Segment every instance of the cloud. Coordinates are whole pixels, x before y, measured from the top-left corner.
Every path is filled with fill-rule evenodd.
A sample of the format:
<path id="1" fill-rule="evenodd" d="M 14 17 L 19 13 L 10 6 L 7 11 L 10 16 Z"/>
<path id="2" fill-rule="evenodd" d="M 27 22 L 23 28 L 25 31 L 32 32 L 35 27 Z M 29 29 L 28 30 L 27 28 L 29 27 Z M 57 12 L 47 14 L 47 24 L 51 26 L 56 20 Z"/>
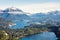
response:
<path id="1" fill-rule="evenodd" d="M 17 7 L 21 9 L 22 9 L 27 12 L 33 13 L 40 12 L 45 12 L 45 13 L 49 11 L 60 10 L 60 3 L 44 3 L 40 4 L 32 4 L 23 6 Z"/>
<path id="2" fill-rule="evenodd" d="M 24 5 L 22 6 L 22 5 L 17 5 L 15 7 L 16 7 L 23 10 L 23 11 L 28 12 L 32 14 L 32 13 L 43 12 L 43 13 L 49 12 L 49 11 L 59 10 L 60 11 L 60 3 L 36 3 L 36 4 L 29 4 L 29 5 Z M 10 6 L 4 6 L 4 7 L 2 7 L 3 10 L 4 8 L 10 7 Z M 1 7 L 0 8 L 1 8 Z"/>

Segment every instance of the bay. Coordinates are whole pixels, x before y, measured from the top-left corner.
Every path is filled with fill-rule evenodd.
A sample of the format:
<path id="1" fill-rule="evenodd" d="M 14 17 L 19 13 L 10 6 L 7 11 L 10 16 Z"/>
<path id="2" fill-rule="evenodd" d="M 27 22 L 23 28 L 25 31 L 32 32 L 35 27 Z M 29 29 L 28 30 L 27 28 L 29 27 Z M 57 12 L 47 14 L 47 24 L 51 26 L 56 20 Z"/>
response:
<path id="1" fill-rule="evenodd" d="M 55 34 L 56 33 L 50 32 L 45 32 L 38 34 L 34 35 L 21 38 L 20 40 L 57 40 L 57 38 Z"/>

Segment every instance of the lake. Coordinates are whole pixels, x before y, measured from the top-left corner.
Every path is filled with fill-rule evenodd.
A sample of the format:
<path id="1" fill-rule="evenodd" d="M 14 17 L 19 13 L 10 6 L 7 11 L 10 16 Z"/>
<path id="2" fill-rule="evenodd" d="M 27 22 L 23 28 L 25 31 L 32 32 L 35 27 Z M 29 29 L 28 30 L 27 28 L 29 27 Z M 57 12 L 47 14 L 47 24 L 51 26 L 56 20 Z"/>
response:
<path id="1" fill-rule="evenodd" d="M 30 36 L 25 37 L 20 39 L 21 40 L 57 40 L 57 39 L 56 35 L 52 32 L 44 32 L 42 33 Z"/>

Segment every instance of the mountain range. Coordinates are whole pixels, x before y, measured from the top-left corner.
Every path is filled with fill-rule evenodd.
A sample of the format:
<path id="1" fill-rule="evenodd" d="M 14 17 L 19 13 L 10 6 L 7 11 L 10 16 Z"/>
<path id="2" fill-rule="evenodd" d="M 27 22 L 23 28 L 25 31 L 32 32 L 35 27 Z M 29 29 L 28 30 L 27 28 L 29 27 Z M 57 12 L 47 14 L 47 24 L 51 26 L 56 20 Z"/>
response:
<path id="1" fill-rule="evenodd" d="M 53 11 L 46 13 L 37 13 L 33 14 L 33 13 L 30 15 L 28 15 L 28 13 L 21 10 L 17 8 L 7 8 L 4 10 L 0 10 L 0 17 L 11 20 L 15 23 L 15 26 L 11 27 L 12 28 L 23 28 L 25 26 L 29 26 L 31 24 L 37 24 L 42 25 L 49 24 L 56 25 L 56 26 L 60 25 L 60 11 Z"/>

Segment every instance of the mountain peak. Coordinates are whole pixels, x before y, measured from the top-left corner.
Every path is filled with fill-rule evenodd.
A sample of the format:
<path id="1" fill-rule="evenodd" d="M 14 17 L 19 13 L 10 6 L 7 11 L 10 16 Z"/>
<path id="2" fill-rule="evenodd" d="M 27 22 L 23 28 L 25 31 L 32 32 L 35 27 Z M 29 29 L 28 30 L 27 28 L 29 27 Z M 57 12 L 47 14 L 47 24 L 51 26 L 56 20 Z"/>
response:
<path id="1" fill-rule="evenodd" d="M 12 7 L 10 8 L 16 10 L 18 8 L 14 7 Z"/>
<path id="2" fill-rule="evenodd" d="M 17 12 L 15 13 L 19 12 L 23 12 L 23 11 L 15 7 L 10 7 L 12 8 L 8 8 L 3 11 L 4 12 L 8 12 L 10 13 Z"/>
<path id="3" fill-rule="evenodd" d="M 47 12 L 50 14 L 55 15 L 60 15 L 60 11 L 56 10 L 56 11 Z"/>

